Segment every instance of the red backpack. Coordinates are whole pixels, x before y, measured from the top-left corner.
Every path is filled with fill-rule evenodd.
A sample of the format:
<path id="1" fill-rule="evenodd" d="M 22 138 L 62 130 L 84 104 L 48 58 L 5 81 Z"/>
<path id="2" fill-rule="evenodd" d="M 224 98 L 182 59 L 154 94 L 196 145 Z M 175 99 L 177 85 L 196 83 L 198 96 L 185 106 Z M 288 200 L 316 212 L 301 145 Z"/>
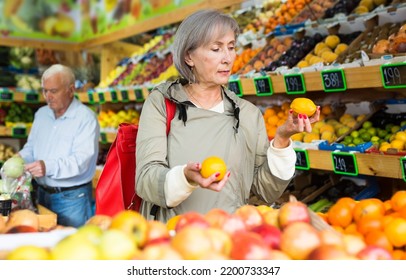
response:
<path id="1" fill-rule="evenodd" d="M 98 180 L 95 192 L 95 199 L 96 207 L 95 214 L 113 216 L 117 213 L 126 209 L 131 209 L 139 212 L 142 200 L 135 192 L 136 153 L 136 140 L 138 129 L 138 125 L 126 123 L 120 123 L 117 135 L 108 152 L 105 164 Z M 174 116 L 176 111 L 176 104 L 165 97 L 165 102 L 167 115 L 166 130 L 167 136 L 170 129 L 170 123 Z"/>

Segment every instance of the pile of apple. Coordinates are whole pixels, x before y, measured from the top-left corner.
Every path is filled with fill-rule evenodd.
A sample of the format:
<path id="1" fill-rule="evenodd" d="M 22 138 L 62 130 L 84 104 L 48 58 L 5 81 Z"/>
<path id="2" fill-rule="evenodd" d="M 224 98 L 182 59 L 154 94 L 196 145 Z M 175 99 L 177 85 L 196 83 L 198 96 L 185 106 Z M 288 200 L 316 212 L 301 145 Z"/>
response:
<path id="1" fill-rule="evenodd" d="M 349 260 L 366 259 L 391 259 L 391 254 L 381 247 L 368 245 L 358 236 L 349 234 L 339 233 L 326 224 L 316 213 L 310 212 L 305 204 L 299 201 L 289 201 L 277 209 L 262 205 L 261 206 L 245 205 L 237 209 L 236 213 L 230 214 L 220 209 L 216 208 L 203 215 L 195 212 L 190 212 L 176 216 L 169 220 L 167 224 L 157 221 L 146 220 L 137 212 L 127 210 L 119 213 L 112 217 L 100 215 L 93 216 L 87 223 L 72 234 L 62 239 L 50 248 L 43 248 L 35 246 L 22 246 L 14 249 L 7 254 L 6 259 L 97 259 L 124 260 L 128 259 L 151 260 L 249 260 L 259 259 L 304 260 L 345 259 Z"/>

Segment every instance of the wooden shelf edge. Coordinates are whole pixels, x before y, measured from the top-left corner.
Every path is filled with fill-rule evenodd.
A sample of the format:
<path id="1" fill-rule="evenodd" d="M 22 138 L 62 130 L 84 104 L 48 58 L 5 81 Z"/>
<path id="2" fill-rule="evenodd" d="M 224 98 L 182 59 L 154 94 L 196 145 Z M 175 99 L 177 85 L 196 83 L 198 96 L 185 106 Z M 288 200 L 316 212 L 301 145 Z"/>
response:
<path id="1" fill-rule="evenodd" d="M 402 172 L 401 168 L 400 159 L 403 156 L 397 155 L 386 155 L 363 153 L 355 153 L 358 169 L 360 175 L 366 175 L 391 178 L 402 179 Z M 311 169 L 317 169 L 321 170 L 334 171 L 331 156 L 331 151 L 312 150 L 308 150 L 309 161 Z"/>

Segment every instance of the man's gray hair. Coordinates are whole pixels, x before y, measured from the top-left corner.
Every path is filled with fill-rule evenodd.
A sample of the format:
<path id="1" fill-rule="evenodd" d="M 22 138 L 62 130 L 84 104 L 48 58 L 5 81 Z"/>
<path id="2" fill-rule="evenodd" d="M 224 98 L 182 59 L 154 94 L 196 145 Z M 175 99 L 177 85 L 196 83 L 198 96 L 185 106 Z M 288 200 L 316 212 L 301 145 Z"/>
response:
<path id="1" fill-rule="evenodd" d="M 62 74 L 61 76 L 63 83 L 67 86 L 74 85 L 75 83 L 75 76 L 71 68 L 61 64 L 54 64 L 44 71 L 44 72 L 41 78 L 41 82 L 43 82 L 45 78 L 46 79 L 56 74 Z"/>
<path id="2" fill-rule="evenodd" d="M 199 47 L 209 43 L 218 37 L 224 36 L 227 32 L 232 31 L 235 35 L 236 39 L 240 32 L 238 24 L 231 16 L 222 13 L 216 10 L 209 9 L 207 10 L 200 10 L 192 14 L 185 19 L 183 21 L 177 29 L 172 47 L 173 59 L 175 66 L 181 76 L 190 82 L 194 82 L 195 78 L 191 68 L 185 61 L 186 55 Z"/>

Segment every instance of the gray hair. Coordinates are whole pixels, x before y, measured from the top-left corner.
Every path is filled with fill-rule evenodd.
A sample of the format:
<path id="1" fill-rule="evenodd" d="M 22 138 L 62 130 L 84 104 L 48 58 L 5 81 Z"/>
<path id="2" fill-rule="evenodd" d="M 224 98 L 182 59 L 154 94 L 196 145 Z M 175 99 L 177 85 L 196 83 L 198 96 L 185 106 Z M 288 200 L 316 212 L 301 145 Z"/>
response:
<path id="1" fill-rule="evenodd" d="M 62 82 L 67 86 L 74 85 L 75 83 L 75 76 L 71 68 L 68 67 L 60 64 L 54 64 L 44 71 L 44 72 L 41 78 L 41 82 L 42 82 L 46 79 L 56 74 L 61 74 Z"/>
<path id="2" fill-rule="evenodd" d="M 190 82 L 194 82 L 195 78 L 191 68 L 185 61 L 185 58 L 187 54 L 202 46 L 211 42 L 215 36 L 222 36 L 231 30 L 235 35 L 236 39 L 240 32 L 237 22 L 230 16 L 215 10 L 207 9 L 209 10 L 200 10 L 192 14 L 185 19 L 183 21 L 177 29 L 172 47 L 173 59 L 175 66 L 181 76 Z"/>

